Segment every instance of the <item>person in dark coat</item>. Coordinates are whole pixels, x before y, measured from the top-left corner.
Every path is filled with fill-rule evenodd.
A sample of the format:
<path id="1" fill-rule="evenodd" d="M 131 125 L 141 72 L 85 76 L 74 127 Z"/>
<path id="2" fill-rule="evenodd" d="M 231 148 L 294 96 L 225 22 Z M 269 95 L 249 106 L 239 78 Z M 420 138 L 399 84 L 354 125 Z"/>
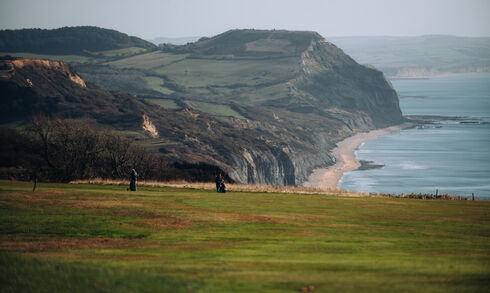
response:
<path id="1" fill-rule="evenodd" d="M 226 192 L 226 186 L 224 180 L 224 178 L 222 178 L 222 180 L 220 184 L 219 191 L 219 192 L 224 193 Z"/>
<path id="2" fill-rule="evenodd" d="M 218 191 L 220 193 L 225 193 L 226 191 L 225 181 L 223 176 L 220 174 L 219 178 Z"/>
<path id="3" fill-rule="evenodd" d="M 130 190 L 132 191 L 136 191 L 137 188 L 136 187 L 137 182 L 138 174 L 135 170 L 136 169 L 132 169 L 131 175 L 130 178 Z"/>
<path id="4" fill-rule="evenodd" d="M 216 191 L 219 192 L 220 192 L 220 187 L 221 183 L 223 180 L 221 173 L 220 173 L 216 176 L 215 180 L 216 184 Z"/>

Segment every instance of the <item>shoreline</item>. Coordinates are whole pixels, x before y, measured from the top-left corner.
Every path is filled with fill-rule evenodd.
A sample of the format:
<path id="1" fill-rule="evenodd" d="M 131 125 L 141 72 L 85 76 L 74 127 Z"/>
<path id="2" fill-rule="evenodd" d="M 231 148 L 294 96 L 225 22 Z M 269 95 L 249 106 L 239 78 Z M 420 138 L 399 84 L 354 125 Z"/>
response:
<path id="1" fill-rule="evenodd" d="M 327 189 L 340 189 L 338 186 L 344 174 L 344 173 L 355 170 L 361 166 L 361 165 L 356 156 L 355 151 L 365 142 L 393 132 L 412 127 L 415 124 L 408 122 L 402 124 L 388 127 L 367 132 L 358 133 L 337 143 L 337 147 L 332 150 L 332 154 L 335 158 L 336 162 L 334 165 L 327 168 L 322 168 L 314 169 L 312 173 L 308 176 L 308 180 L 302 184 L 305 187 L 309 187 Z"/>

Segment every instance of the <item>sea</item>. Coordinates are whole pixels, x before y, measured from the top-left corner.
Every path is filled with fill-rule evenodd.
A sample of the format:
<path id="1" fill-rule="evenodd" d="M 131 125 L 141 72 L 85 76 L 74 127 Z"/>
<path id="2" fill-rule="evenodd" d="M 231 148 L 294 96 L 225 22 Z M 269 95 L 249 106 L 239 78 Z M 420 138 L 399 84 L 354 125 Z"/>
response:
<path id="1" fill-rule="evenodd" d="M 480 200 L 490 200 L 490 73 L 482 74 L 464 74 L 425 79 L 392 80 L 391 83 L 400 96 L 400 106 L 404 115 L 432 115 L 449 117 L 434 120 L 433 124 L 420 125 L 414 128 L 398 131 L 364 143 L 356 150 L 357 159 L 366 162 L 368 167 L 345 173 L 340 182 L 340 189 L 364 192 L 400 194 L 419 193 L 438 194 L 449 194 L 469 198 L 473 195 Z"/>

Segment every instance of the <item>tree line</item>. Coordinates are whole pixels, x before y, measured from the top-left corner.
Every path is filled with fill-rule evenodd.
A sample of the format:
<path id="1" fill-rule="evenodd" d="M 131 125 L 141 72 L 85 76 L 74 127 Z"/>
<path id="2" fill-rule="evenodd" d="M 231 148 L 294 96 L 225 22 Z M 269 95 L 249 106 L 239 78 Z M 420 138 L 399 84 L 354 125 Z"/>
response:
<path id="1" fill-rule="evenodd" d="M 170 162 L 165 156 L 149 149 L 139 142 L 111 130 L 101 130 L 95 126 L 85 121 L 68 119 L 52 118 L 44 116 L 34 116 L 29 124 L 21 129 L 0 128 L 0 139 L 4 142 L 0 147 L 0 177 L 6 177 L 24 180 L 32 180 L 37 177 L 41 181 L 64 182 L 80 179 L 103 178 L 118 179 L 128 177 L 132 168 L 137 170 L 141 179 L 166 181 L 171 180 L 206 181 L 212 181 L 216 173 L 223 171 L 217 167 L 201 163 L 195 164 L 190 164 L 183 162 Z"/>
<path id="2" fill-rule="evenodd" d="M 114 30 L 101 28 L 90 26 L 82 26 L 78 27 L 66 27 L 55 29 L 31 29 L 9 30 L 0 30 L 0 51 L 7 52 L 29 52 L 51 54 L 77 54 L 88 55 L 87 51 L 91 52 L 133 47 L 139 47 L 149 49 L 157 49 L 155 45 L 145 40 L 122 33 Z"/>

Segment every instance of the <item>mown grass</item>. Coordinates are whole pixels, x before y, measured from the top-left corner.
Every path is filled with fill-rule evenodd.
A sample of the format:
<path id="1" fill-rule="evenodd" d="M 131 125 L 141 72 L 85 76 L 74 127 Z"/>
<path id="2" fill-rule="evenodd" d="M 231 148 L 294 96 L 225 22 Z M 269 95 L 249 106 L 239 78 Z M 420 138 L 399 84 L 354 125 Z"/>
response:
<path id="1" fill-rule="evenodd" d="M 487 292 L 490 284 L 490 202 L 476 201 L 444 201 L 367 197 L 344 197 L 313 194 L 294 194 L 250 192 L 233 192 L 218 194 L 213 191 L 170 187 L 142 187 L 136 192 L 127 192 L 125 186 L 113 186 L 78 184 L 40 184 L 38 191 L 32 192 L 32 183 L 0 181 L 0 292 L 49 292 L 58 291 L 89 292 L 297 292 L 311 284 L 317 292 Z"/>

